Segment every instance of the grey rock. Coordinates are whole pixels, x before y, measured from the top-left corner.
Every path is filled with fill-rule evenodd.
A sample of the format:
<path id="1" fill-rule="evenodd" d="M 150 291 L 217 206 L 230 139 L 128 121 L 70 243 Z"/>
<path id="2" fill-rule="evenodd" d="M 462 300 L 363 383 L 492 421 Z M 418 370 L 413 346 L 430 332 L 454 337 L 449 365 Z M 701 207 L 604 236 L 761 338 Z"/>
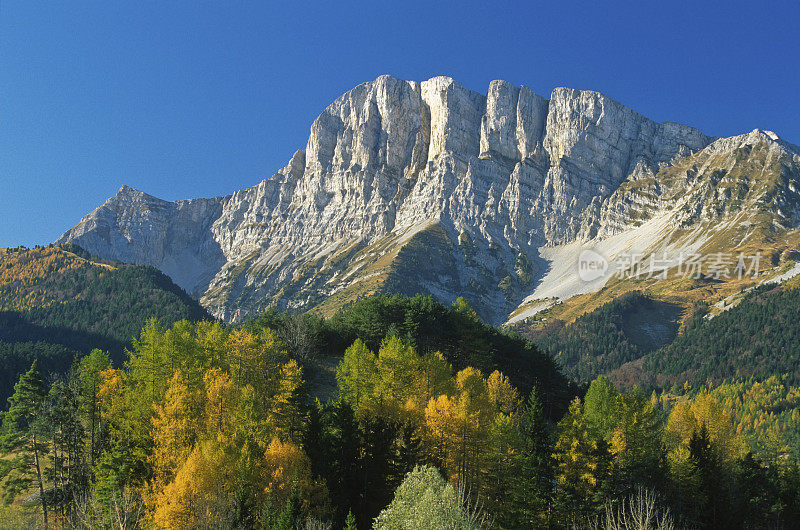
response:
<path id="1" fill-rule="evenodd" d="M 126 187 L 68 231 L 57 242 L 73 241 L 98 256 L 158 267 L 220 317 L 234 322 L 270 306 L 306 308 L 388 272 L 386 266 L 408 242 L 433 225 L 443 229 L 425 240 L 438 241 L 449 265 L 433 274 L 429 264 L 417 283 L 410 277 L 405 288 L 418 288 L 448 301 L 463 293 L 487 320 L 500 321 L 535 287 L 536 269 L 543 267 L 538 247 L 615 234 L 664 208 L 668 186 L 657 183 L 656 174 L 702 149 L 734 149 L 692 128 L 672 123 L 658 124 L 600 93 L 557 87 L 547 100 L 525 88 L 493 80 L 485 97 L 444 76 L 417 83 L 384 76 L 358 86 L 336 99 L 313 123 L 305 149 L 297 151 L 286 166 L 269 179 L 225 197 L 167 202 Z"/>

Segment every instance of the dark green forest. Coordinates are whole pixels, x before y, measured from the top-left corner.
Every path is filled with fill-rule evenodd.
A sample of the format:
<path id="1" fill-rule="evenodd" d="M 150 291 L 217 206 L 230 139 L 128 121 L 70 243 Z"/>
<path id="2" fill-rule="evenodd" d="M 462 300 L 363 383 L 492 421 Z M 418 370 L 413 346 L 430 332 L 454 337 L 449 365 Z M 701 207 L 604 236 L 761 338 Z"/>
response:
<path id="1" fill-rule="evenodd" d="M 686 330 L 675 341 L 645 358 L 642 368 L 662 385 L 688 380 L 699 385 L 708 380 L 718 382 L 733 377 L 754 377 L 763 379 L 772 375 L 785 375 L 789 383 L 800 385 L 800 290 L 776 285 L 765 285 L 750 291 L 739 304 L 708 320 L 701 311 L 689 323 Z"/>
<path id="2" fill-rule="evenodd" d="M 316 355 L 340 357 L 356 339 L 362 340 L 369 349 L 377 350 L 386 336 L 399 336 L 421 354 L 440 352 L 457 370 L 472 366 L 486 373 L 499 370 L 506 374 L 522 392 L 527 393 L 536 385 L 548 410 L 557 415 L 564 412 L 569 399 L 577 393 L 577 387 L 568 380 L 549 356 L 541 352 L 533 343 L 516 333 L 508 333 L 496 327 L 484 324 L 464 300 L 460 299 L 450 307 L 429 296 L 378 295 L 361 300 L 342 309 L 328 320 L 313 314 L 293 315 L 270 310 L 243 324 L 244 329 L 251 331 L 267 328 L 276 330 L 281 338 L 295 350 L 300 358 Z"/>
<path id="3" fill-rule="evenodd" d="M 639 292 L 635 291 L 627 293 L 596 309 L 577 318 L 573 323 L 566 325 L 560 320 L 551 321 L 543 328 L 532 333 L 532 337 L 540 348 L 550 353 L 560 364 L 568 375 L 580 381 L 590 381 L 599 375 L 606 373 L 628 362 L 639 358 L 652 349 L 652 345 L 642 338 L 631 321 L 634 312 L 650 309 L 659 303 Z"/>
<path id="4" fill-rule="evenodd" d="M 26 370 L 36 358 L 44 374 L 65 374 L 74 360 L 95 348 L 107 350 L 115 362 L 123 361 L 125 348 L 129 347 L 148 319 L 154 318 L 168 325 L 182 319 L 195 320 L 211 318 L 205 310 L 165 275 L 153 267 L 94 261 L 78 246 L 9 249 L 0 256 L 0 266 L 5 281 L 0 282 L 0 400 L 7 398 L 18 375 Z"/>
<path id="5" fill-rule="evenodd" d="M 529 334 L 538 346 L 559 361 L 566 374 L 581 382 L 587 382 L 601 374 L 614 375 L 616 379 L 633 379 L 652 388 L 663 388 L 686 383 L 697 386 L 710 381 L 717 383 L 734 378 L 766 378 L 774 375 L 785 376 L 790 384 L 800 384 L 800 290 L 777 285 L 763 285 L 747 293 L 740 303 L 712 318 L 707 317 L 709 309 L 701 305 L 696 308 L 682 333 L 676 334 L 663 346 L 655 348 L 641 337 L 641 331 L 629 323 L 633 314 L 660 303 L 639 292 L 628 293 L 580 317 L 567 326 L 558 321 Z M 630 362 L 640 360 L 638 366 L 631 367 Z M 628 371 L 620 375 L 619 368 Z"/>

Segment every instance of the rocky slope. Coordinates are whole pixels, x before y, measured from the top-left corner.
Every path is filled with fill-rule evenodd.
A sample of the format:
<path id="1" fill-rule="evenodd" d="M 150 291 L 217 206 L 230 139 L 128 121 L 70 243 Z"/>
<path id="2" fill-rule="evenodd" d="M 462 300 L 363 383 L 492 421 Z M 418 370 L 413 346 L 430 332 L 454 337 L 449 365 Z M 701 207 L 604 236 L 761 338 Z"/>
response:
<path id="1" fill-rule="evenodd" d="M 269 306 L 330 309 L 374 292 L 430 293 L 447 302 L 463 294 L 486 320 L 501 322 L 562 266 L 547 250 L 579 244 L 592 246 L 657 221 L 670 227 L 670 234 L 648 238 L 650 247 L 678 232 L 733 218 L 743 211 L 766 211 L 783 231 L 797 227 L 798 149 L 762 131 L 717 141 L 688 126 L 655 122 L 599 93 L 557 87 L 548 99 L 503 81 L 492 81 L 486 96 L 470 91 L 448 77 L 437 77 L 420 83 L 382 76 L 339 97 L 313 122 L 306 149 L 298 150 L 285 168 L 255 186 L 221 198 L 166 202 L 126 187 L 61 237 L 59 242 L 73 241 L 95 255 L 159 267 L 217 316 L 234 322 Z"/>

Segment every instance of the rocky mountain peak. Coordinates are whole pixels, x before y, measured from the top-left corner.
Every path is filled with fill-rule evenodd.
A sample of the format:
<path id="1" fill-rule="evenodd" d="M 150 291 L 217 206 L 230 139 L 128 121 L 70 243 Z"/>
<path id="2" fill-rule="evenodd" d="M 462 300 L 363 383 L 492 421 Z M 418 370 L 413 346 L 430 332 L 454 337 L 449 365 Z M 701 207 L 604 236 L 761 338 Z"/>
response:
<path id="1" fill-rule="evenodd" d="M 361 84 L 337 98 L 311 125 L 308 142 L 273 177 L 223 198 L 165 202 L 123 185 L 116 197 L 87 216 L 58 241 L 74 241 L 96 255 L 158 266 L 219 317 L 236 320 L 268 307 L 310 308 L 329 300 L 340 303 L 382 290 L 429 293 L 447 301 L 465 295 L 485 319 L 500 321 L 531 291 L 549 266 L 539 248 L 619 234 L 670 206 L 662 200 L 658 174 L 710 145 L 722 150 L 732 147 L 685 125 L 654 122 L 601 93 L 556 87 L 547 100 L 526 87 L 492 80 L 485 95 L 473 92 L 447 76 L 417 82 L 386 76 Z"/>
<path id="2" fill-rule="evenodd" d="M 772 150 L 780 150 L 792 156 L 800 154 L 800 148 L 789 143 L 783 140 L 773 131 L 762 130 L 757 128 L 748 133 L 727 138 L 718 139 L 709 146 L 710 152 L 719 153 L 731 152 L 748 146 L 751 147 L 762 145 Z"/>
<path id="3" fill-rule="evenodd" d="M 168 202 L 146 193 L 126 185 L 122 185 L 115 195 L 108 199 L 107 203 L 137 203 L 158 205 L 161 204 L 168 204 Z"/>

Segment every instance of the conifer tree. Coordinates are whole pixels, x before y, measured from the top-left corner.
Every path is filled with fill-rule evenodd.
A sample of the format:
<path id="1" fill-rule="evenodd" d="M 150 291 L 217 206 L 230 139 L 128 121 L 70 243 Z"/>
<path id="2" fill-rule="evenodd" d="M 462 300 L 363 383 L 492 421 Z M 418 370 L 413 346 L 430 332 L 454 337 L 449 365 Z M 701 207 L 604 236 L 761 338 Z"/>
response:
<path id="1" fill-rule="evenodd" d="M 349 511 L 345 520 L 345 523 L 344 530 L 357 530 L 357 528 L 356 521 L 351 509 L 351 511 Z"/>
<path id="2" fill-rule="evenodd" d="M 553 478 L 552 447 L 552 427 L 544 417 L 542 404 L 534 387 L 521 413 L 519 429 L 522 439 L 522 446 L 515 455 L 509 493 L 513 518 L 519 524 L 531 527 L 543 526 L 547 524 Z"/>
<path id="3" fill-rule="evenodd" d="M 86 424 L 89 435 L 89 462 L 92 467 L 99 453 L 100 443 L 99 435 L 100 427 L 100 410 L 99 391 L 101 379 L 99 374 L 111 366 L 110 359 L 106 353 L 98 349 L 93 349 L 90 354 L 81 359 L 78 365 L 79 397 L 80 410 Z"/>
<path id="4" fill-rule="evenodd" d="M 3 432 L 2 445 L 8 451 L 23 451 L 33 454 L 33 463 L 41 501 L 44 524 L 48 527 L 48 509 L 43 478 L 44 472 L 42 458 L 43 454 L 46 450 L 46 420 L 44 412 L 44 406 L 47 392 L 37 367 L 37 362 L 35 359 L 27 373 L 22 375 L 14 386 L 14 393 L 9 399 L 9 408 L 3 419 Z"/>
<path id="5" fill-rule="evenodd" d="M 56 380 L 52 385 L 46 399 L 43 414 L 48 439 L 50 440 L 53 485 L 58 497 L 61 514 L 65 514 L 67 501 L 75 494 L 87 487 L 88 474 L 84 464 L 84 430 L 79 417 L 78 400 L 74 387 Z"/>
<path id="6" fill-rule="evenodd" d="M 282 512 L 280 513 L 274 526 L 274 530 L 294 530 L 297 520 L 300 515 L 300 502 L 299 493 L 295 487 L 286 501 Z"/>
<path id="7" fill-rule="evenodd" d="M 605 489 L 609 484 L 611 457 L 608 444 L 603 438 L 597 437 L 587 426 L 579 398 L 575 398 L 570 405 L 568 414 L 559 423 L 559 436 L 555 446 L 554 453 L 558 489 L 556 502 L 563 516 L 583 518 L 595 515 L 603 506 Z M 576 521 L 563 521 L 571 524 Z"/>

